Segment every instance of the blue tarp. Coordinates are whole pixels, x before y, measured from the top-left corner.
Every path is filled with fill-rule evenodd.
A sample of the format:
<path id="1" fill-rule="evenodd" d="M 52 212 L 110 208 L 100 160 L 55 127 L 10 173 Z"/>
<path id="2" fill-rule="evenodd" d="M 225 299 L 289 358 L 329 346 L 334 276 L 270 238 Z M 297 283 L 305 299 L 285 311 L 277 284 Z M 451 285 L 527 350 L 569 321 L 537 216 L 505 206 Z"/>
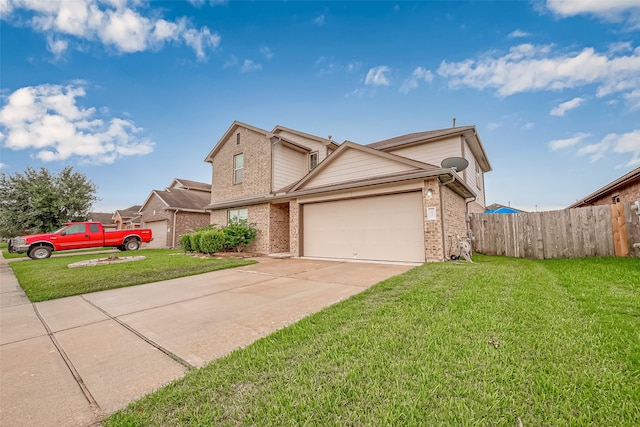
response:
<path id="1" fill-rule="evenodd" d="M 509 207 L 502 207 L 495 209 L 487 210 L 483 213 L 487 214 L 509 214 L 520 213 L 520 211 Z"/>

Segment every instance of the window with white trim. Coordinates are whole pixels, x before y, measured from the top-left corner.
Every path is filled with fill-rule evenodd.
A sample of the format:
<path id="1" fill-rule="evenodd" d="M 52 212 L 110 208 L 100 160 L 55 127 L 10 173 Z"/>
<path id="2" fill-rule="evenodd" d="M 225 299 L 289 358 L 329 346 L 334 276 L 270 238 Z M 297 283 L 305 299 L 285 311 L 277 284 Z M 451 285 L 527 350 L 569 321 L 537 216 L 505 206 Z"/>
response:
<path id="1" fill-rule="evenodd" d="M 228 218 L 229 222 L 234 221 L 240 221 L 245 220 L 245 222 L 248 218 L 248 209 L 246 208 L 243 208 L 239 209 L 232 209 L 228 210 Z"/>
<path id="2" fill-rule="evenodd" d="M 309 161 L 309 171 L 313 170 L 318 164 L 319 156 L 318 152 L 311 152 L 313 153 L 309 153 L 308 157 Z"/>
<path id="3" fill-rule="evenodd" d="M 241 154 L 235 155 L 233 159 L 234 177 L 234 184 L 243 182 L 244 172 L 244 157 L 242 152 Z"/>

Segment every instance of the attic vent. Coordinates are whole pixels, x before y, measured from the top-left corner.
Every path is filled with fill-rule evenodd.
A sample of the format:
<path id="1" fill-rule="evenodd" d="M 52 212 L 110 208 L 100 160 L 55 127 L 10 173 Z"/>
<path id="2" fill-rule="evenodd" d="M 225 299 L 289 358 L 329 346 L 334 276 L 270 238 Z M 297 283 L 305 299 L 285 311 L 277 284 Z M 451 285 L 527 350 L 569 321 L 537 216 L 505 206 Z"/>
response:
<path id="1" fill-rule="evenodd" d="M 236 138 L 236 144 L 239 145 L 240 143 L 240 133 L 237 133 Z"/>

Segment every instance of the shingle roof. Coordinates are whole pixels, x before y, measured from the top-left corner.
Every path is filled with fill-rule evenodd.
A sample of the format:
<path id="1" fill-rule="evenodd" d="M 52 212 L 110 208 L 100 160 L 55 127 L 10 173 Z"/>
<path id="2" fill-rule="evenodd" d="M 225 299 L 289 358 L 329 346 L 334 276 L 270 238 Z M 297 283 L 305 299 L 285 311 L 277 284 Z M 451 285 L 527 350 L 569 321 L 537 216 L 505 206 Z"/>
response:
<path id="1" fill-rule="evenodd" d="M 194 191 L 179 189 L 173 189 L 165 191 L 154 190 L 154 193 L 163 201 L 164 201 L 168 208 L 202 210 L 211 202 L 210 197 L 210 193 L 199 191 Z"/>
<path id="2" fill-rule="evenodd" d="M 105 225 L 113 224 L 113 213 L 91 212 L 90 213 L 90 220 L 99 222 Z"/>
<path id="3" fill-rule="evenodd" d="M 176 178 L 175 181 L 181 185 L 183 189 L 189 189 L 205 191 L 211 191 L 211 184 L 209 183 L 205 183 L 191 180 Z"/>
<path id="4" fill-rule="evenodd" d="M 466 131 L 473 130 L 475 126 L 461 126 L 459 127 L 442 129 L 429 131 L 412 133 L 384 140 L 369 144 L 367 144 L 367 147 L 383 150 L 415 142 L 429 140 L 462 133 Z"/>

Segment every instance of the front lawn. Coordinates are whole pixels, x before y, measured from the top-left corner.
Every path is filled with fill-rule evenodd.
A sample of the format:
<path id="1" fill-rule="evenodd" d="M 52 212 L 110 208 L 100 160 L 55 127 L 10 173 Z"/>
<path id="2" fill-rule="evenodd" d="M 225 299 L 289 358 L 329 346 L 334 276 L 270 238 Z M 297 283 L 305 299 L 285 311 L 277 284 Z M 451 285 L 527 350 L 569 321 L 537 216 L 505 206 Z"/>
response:
<path id="1" fill-rule="evenodd" d="M 232 258 L 215 259 L 211 258 L 198 258 L 188 255 L 179 250 L 153 249 L 145 249 L 140 251 L 117 253 L 118 257 L 145 255 L 145 260 L 132 262 L 70 269 L 67 265 L 80 261 L 98 258 L 107 258 L 106 254 L 80 255 L 69 257 L 56 257 L 40 260 L 13 261 L 9 264 L 13 270 L 21 286 L 31 301 L 36 302 L 104 290 L 130 286 L 193 275 L 222 269 L 231 268 L 254 263 L 255 261 Z"/>
<path id="2" fill-rule="evenodd" d="M 640 261 L 634 258 L 536 261 L 475 255 L 476 263 L 429 263 L 381 283 L 363 293 L 319 312 L 206 366 L 189 372 L 185 377 L 136 402 L 105 420 L 105 426 L 236 425 L 280 426 L 314 425 L 447 426 L 487 425 L 496 426 L 636 426 L 640 416 Z"/>

